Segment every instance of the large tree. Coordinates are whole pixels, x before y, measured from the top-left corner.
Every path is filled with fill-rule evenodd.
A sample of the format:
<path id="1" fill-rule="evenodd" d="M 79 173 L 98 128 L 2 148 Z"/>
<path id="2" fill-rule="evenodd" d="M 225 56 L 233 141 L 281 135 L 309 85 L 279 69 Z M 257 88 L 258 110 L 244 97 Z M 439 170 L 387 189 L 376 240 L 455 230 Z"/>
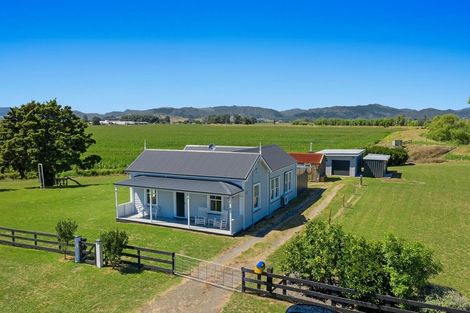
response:
<path id="1" fill-rule="evenodd" d="M 62 106 L 54 99 L 43 103 L 33 101 L 16 108 L 11 108 L 0 124 L 0 169 L 4 171 L 9 168 L 18 172 L 21 178 L 25 178 L 27 172 L 37 170 L 38 162 L 43 164 L 46 186 L 53 186 L 55 174 L 71 169 L 71 165 L 81 165 L 80 157 L 94 141 L 90 135 L 85 132 L 87 124 L 74 114 L 69 106 Z"/>

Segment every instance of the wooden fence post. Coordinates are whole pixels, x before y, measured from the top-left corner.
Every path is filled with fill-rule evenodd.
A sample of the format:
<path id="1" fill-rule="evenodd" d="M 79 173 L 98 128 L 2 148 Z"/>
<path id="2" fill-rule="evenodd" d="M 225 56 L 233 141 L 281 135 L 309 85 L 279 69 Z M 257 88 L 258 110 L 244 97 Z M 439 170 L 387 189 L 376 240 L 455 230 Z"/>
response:
<path id="1" fill-rule="evenodd" d="M 257 283 L 257 289 L 261 289 L 261 284 L 259 283 Z M 261 274 L 257 274 L 257 279 L 260 280 L 261 280 Z"/>
<path id="2" fill-rule="evenodd" d="M 11 231 L 12 238 L 12 242 L 15 242 L 15 232 L 13 231 Z"/>
<path id="3" fill-rule="evenodd" d="M 140 269 L 141 265 L 141 252 L 138 248 L 137 250 L 138 262 L 138 266 Z"/>
<path id="4" fill-rule="evenodd" d="M 271 293 L 272 293 L 272 286 L 273 280 L 272 276 L 267 275 L 267 285 L 266 290 Z M 271 266 L 269 266 L 266 271 L 268 274 L 272 274 L 273 272 L 273 267 Z"/>
<path id="5" fill-rule="evenodd" d="M 246 290 L 245 286 L 246 288 L 245 275 L 246 275 L 243 267 L 242 266 L 241 271 L 242 278 L 241 281 L 242 279 L 241 291 L 243 292 L 247 291 Z"/>
<path id="6" fill-rule="evenodd" d="M 286 286 L 287 284 L 287 280 L 285 279 L 282 280 L 282 285 Z M 282 290 L 283 295 L 287 295 L 287 291 L 284 287 Z"/>
<path id="7" fill-rule="evenodd" d="M 175 254 L 176 253 L 172 252 L 172 265 L 171 263 L 172 267 L 172 273 L 174 276 L 175 272 Z M 207 268 L 206 269 L 207 271 Z"/>
<path id="8" fill-rule="evenodd" d="M 35 232 L 34 236 L 34 240 L 35 238 L 34 243 L 37 247 L 38 244 L 37 239 L 37 235 Z"/>

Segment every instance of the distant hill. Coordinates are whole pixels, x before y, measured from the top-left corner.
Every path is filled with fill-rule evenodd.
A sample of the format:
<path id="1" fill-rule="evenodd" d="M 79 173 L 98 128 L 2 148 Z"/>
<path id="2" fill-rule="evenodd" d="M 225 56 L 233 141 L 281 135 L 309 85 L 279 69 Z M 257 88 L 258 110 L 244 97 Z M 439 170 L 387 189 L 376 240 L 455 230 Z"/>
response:
<path id="1" fill-rule="evenodd" d="M 134 110 L 130 109 L 123 111 L 114 111 L 103 114 L 95 113 L 85 113 L 78 111 L 73 112 L 82 118 L 85 114 L 90 119 L 95 116 L 105 119 L 117 119 L 124 115 L 133 114 L 170 116 L 195 119 L 206 117 L 210 115 L 234 114 L 261 119 L 290 121 L 298 119 L 307 119 L 328 118 L 353 119 L 360 118 L 371 119 L 391 117 L 402 115 L 415 119 L 420 119 L 431 118 L 438 115 L 447 114 L 455 114 L 464 118 L 470 118 L 470 108 L 459 110 L 442 110 L 430 108 L 420 110 L 408 109 L 400 109 L 378 104 L 367 104 L 369 105 L 347 106 L 337 106 L 307 109 L 298 109 L 298 108 L 282 111 L 259 107 L 247 106 L 218 106 L 202 108 L 186 107 L 181 108 L 163 107 L 144 110 Z M 0 108 L 0 117 L 6 114 L 9 108 Z"/>
<path id="2" fill-rule="evenodd" d="M 455 114 L 464 118 L 470 118 L 470 108 L 459 110 L 441 110 L 430 108 L 421 110 L 407 109 L 399 109 L 378 104 L 367 104 L 369 105 L 347 106 L 337 106 L 308 109 L 293 109 L 281 111 L 266 108 L 247 106 L 218 106 L 203 108 L 186 107 L 180 108 L 164 107 L 145 110 L 135 110 L 115 111 L 104 114 L 88 113 L 87 117 L 97 116 L 107 119 L 119 118 L 124 115 L 131 114 L 167 115 L 184 118 L 190 118 L 194 119 L 206 117 L 210 115 L 231 114 L 238 114 L 244 116 L 272 120 L 284 120 L 330 118 L 353 119 L 358 118 L 373 119 L 378 118 L 395 117 L 401 115 L 415 119 L 428 119 L 441 114 Z M 86 113 L 75 111 L 78 115 L 82 116 Z"/>
<path id="3" fill-rule="evenodd" d="M 7 114 L 7 112 L 11 109 L 8 107 L 0 107 L 0 117 L 1 117 Z"/>

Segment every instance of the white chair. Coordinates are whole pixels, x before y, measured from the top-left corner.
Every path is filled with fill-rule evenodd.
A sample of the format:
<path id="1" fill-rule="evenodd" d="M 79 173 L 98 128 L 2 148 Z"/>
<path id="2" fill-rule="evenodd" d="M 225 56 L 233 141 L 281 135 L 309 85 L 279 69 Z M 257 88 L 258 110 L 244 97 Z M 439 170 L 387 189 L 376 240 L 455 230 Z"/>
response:
<path id="1" fill-rule="evenodd" d="M 141 218 L 144 218 L 145 216 L 145 209 L 141 202 L 136 202 L 135 205 L 135 209 L 137 210 L 137 214 L 140 215 Z"/>
<path id="2" fill-rule="evenodd" d="M 201 225 L 206 226 L 207 214 L 207 208 L 203 207 L 199 207 L 198 209 L 198 213 L 195 217 L 195 225 Z"/>
<path id="3" fill-rule="evenodd" d="M 222 211 L 220 215 L 220 218 L 215 218 L 213 222 L 213 227 L 216 228 L 225 229 L 227 228 L 228 220 L 228 211 Z"/>
<path id="4" fill-rule="evenodd" d="M 159 210 L 160 210 L 160 206 L 158 205 L 154 205 L 156 206 L 152 206 L 152 219 L 155 220 L 157 219 Z"/>

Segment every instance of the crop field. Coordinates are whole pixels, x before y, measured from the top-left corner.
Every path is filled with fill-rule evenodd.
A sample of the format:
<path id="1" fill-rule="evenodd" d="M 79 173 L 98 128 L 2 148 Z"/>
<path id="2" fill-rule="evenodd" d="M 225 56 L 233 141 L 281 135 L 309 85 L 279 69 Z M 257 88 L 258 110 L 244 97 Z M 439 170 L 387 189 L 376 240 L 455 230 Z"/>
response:
<path id="1" fill-rule="evenodd" d="M 103 159 L 99 167 L 109 169 L 122 169 L 132 162 L 143 149 L 145 139 L 148 148 L 181 149 L 187 144 L 191 144 L 242 145 L 256 146 L 260 144 L 266 145 L 276 143 L 287 151 L 308 151 L 310 142 L 312 142 L 314 150 L 319 150 L 327 148 L 359 148 L 377 142 L 397 129 L 378 127 L 323 127 L 280 125 L 204 125 L 191 125 L 177 124 L 175 125 L 102 126 L 92 126 L 88 128 L 96 142 L 89 150 L 90 154 L 99 154 Z"/>
<path id="2" fill-rule="evenodd" d="M 179 282 L 179 278 L 164 274 L 145 271 L 138 273 L 124 273 L 108 268 L 100 269 L 84 264 L 75 264 L 71 261 L 64 261 L 63 256 L 59 254 L 0 245 L 0 312 L 129 312 L 139 307 L 166 289 Z M 60 219 L 67 218 L 75 220 L 79 225 L 77 233 L 88 238 L 90 243 L 99 237 L 101 231 L 118 228 L 128 232 L 130 244 L 177 252 L 200 258 L 210 258 L 235 242 L 239 239 L 146 225 L 115 222 L 114 191 L 112 183 L 126 176 L 103 176 L 95 177 L 77 178 L 84 186 L 42 190 L 37 188 L 37 180 L 19 181 L 0 181 L 0 226 L 50 232 L 54 232 L 55 223 Z M 120 192 L 123 201 L 128 192 Z"/>

